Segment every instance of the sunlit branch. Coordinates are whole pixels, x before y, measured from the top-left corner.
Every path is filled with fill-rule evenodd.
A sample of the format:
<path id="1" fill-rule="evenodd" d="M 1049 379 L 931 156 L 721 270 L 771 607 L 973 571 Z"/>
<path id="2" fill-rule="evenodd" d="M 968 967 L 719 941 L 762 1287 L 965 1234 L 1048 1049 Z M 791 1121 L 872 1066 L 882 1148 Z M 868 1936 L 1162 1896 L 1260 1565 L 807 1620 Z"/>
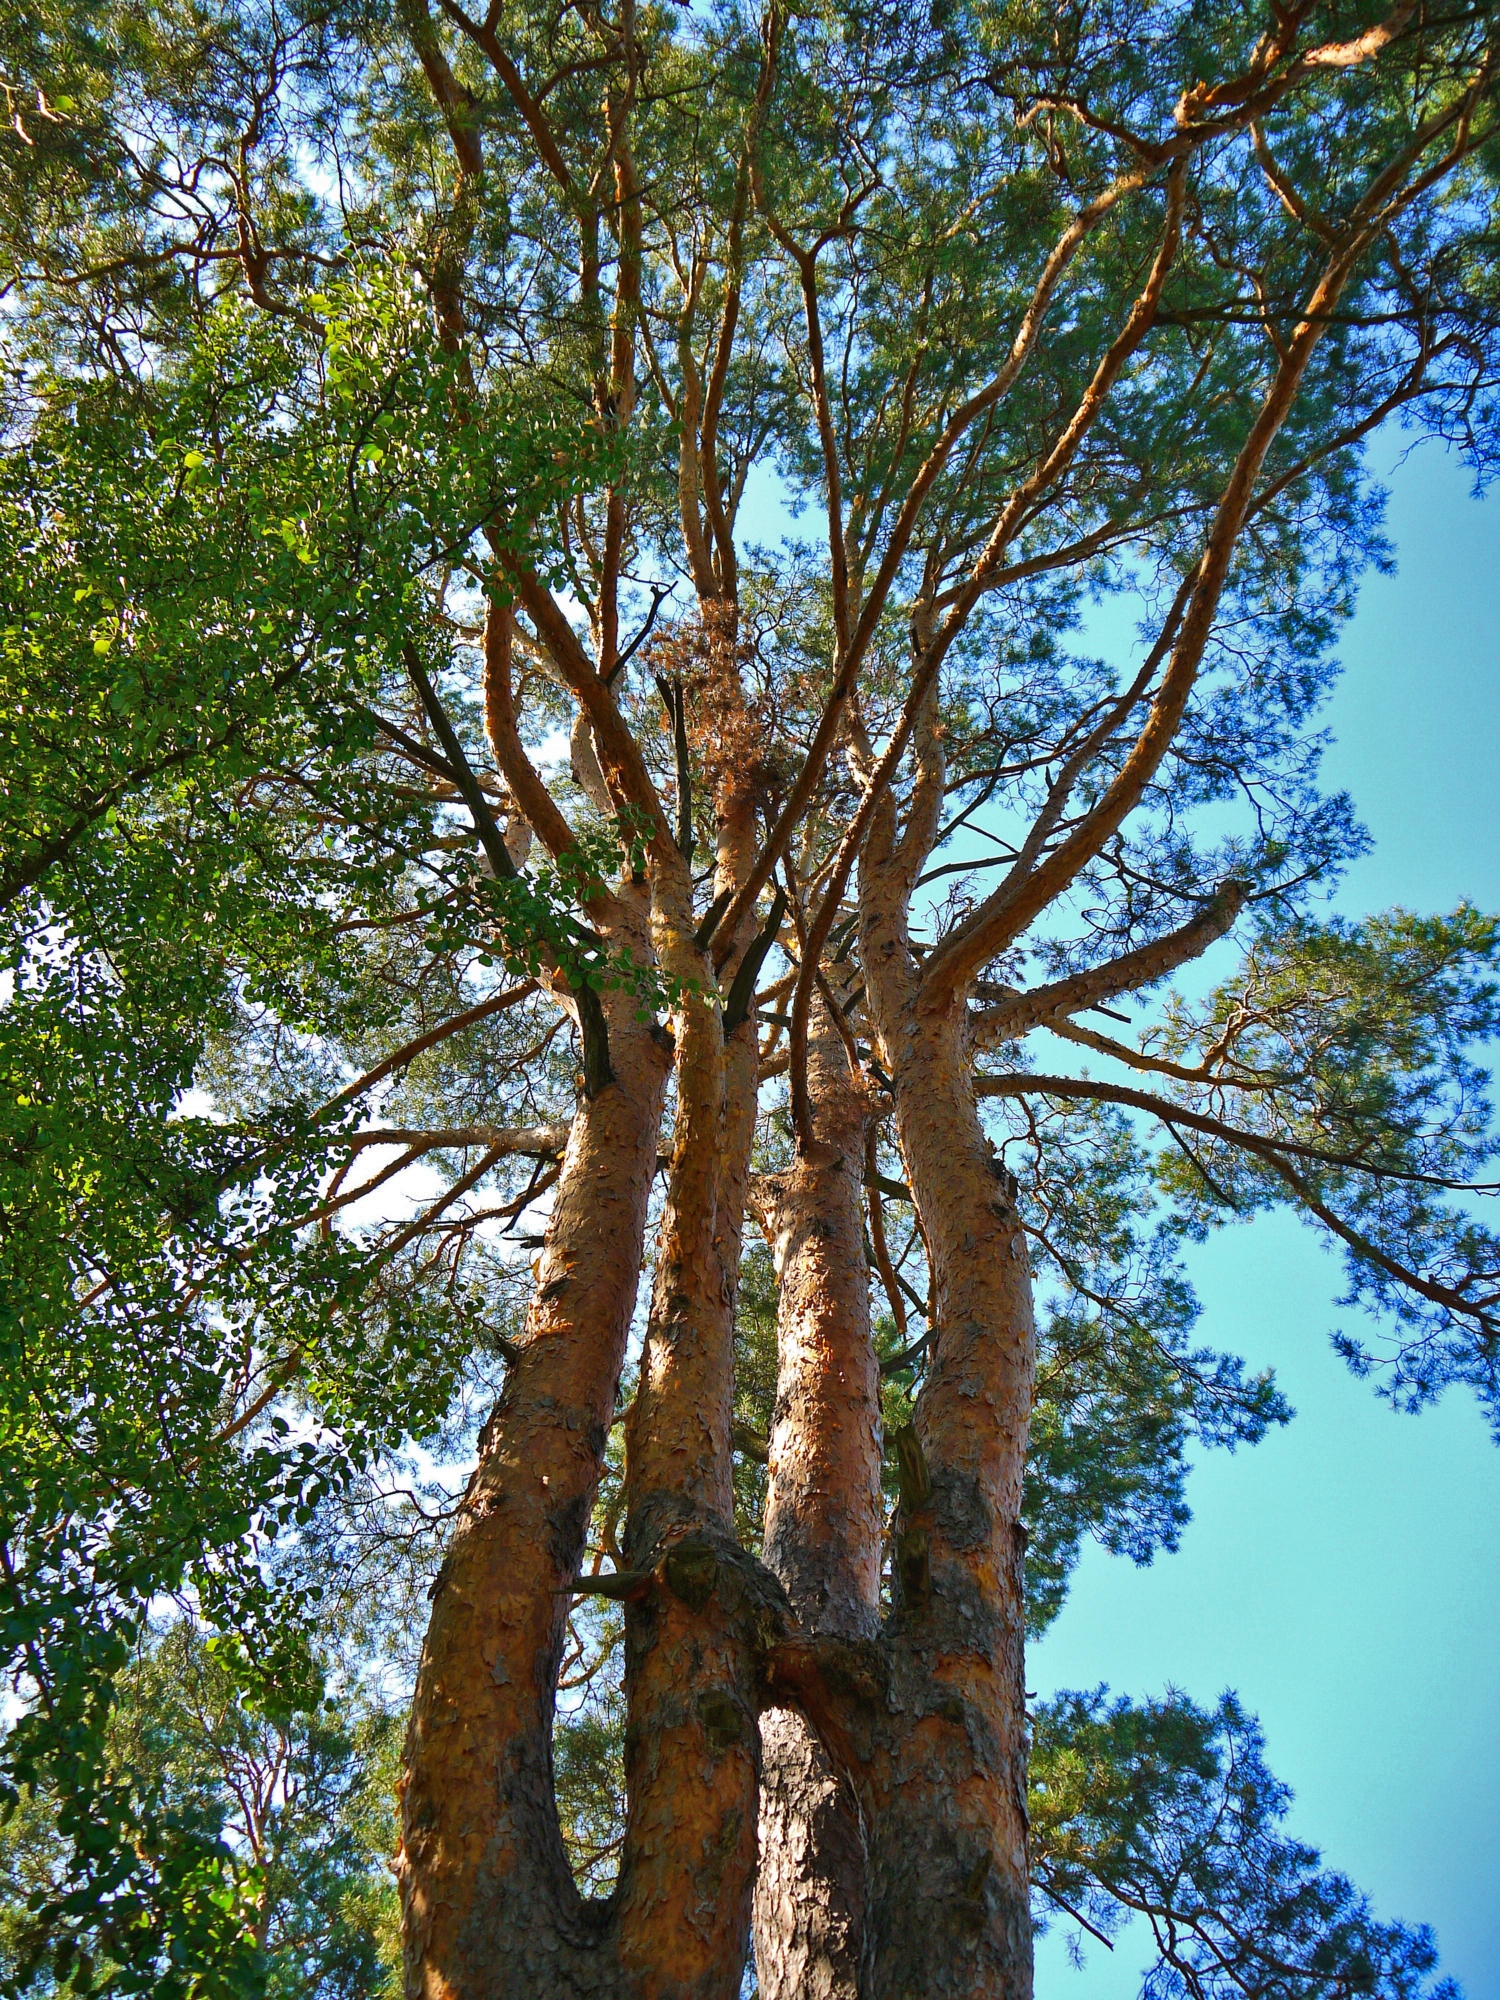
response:
<path id="1" fill-rule="evenodd" d="M 1004 365 L 986 387 L 967 399 L 949 420 L 918 471 L 906 495 L 848 644 L 836 662 L 834 677 L 803 764 L 756 863 L 722 921 L 731 936 L 775 868 L 821 777 L 863 663 L 928 497 L 955 446 L 969 428 L 1006 396 L 1030 358 L 1056 288 L 1086 238 L 1120 201 L 1148 183 L 1156 170 L 1147 166 L 1120 177 L 1096 199 L 1076 213 L 1047 258 Z"/>
<path id="2" fill-rule="evenodd" d="M 519 811 L 554 858 L 560 858 L 577 847 L 577 837 L 526 752 L 520 738 L 514 707 L 511 674 L 511 652 L 514 622 L 509 609 L 492 603 L 487 606 L 484 630 L 484 663 L 483 688 L 486 729 L 491 751 L 516 800 Z"/>
<path id="3" fill-rule="evenodd" d="M 1053 1034 L 1112 1058 L 1140 1071 L 1165 1076 L 1180 1082 L 1226 1086 L 1239 1091 L 1253 1091 L 1274 1088 L 1279 1080 L 1274 1075 L 1262 1078 L 1237 1072 L 1229 1076 L 1202 1064 L 1192 1067 L 1149 1054 L 1069 1020 L 1053 1019 L 1042 1024 Z"/>
<path id="4" fill-rule="evenodd" d="M 1106 844 L 1138 802 L 1173 741 L 1194 685 L 1261 465 L 1292 405 L 1322 328 L 1306 318 L 1297 329 L 1226 484 L 1167 666 L 1142 732 L 1096 806 L 1053 851 L 1022 875 L 1013 876 L 937 949 L 925 970 L 923 1003 L 934 1010 L 946 1006 L 978 968 L 1022 932 Z M 1339 297 L 1366 239 L 1362 236 L 1330 262 L 1313 290 L 1313 307 Z"/>
<path id="5" fill-rule="evenodd" d="M 456 1150 L 482 1144 L 509 1154 L 556 1158 L 567 1146 L 570 1127 L 561 1123 L 528 1127 L 502 1128 L 484 1125 L 429 1130 L 398 1128 L 373 1128 L 335 1137 L 331 1143 L 356 1149 L 392 1145 L 421 1146 L 425 1151 Z"/>
<path id="6" fill-rule="evenodd" d="M 1076 1012 L 1149 985 L 1196 958 L 1229 931 L 1244 905 L 1248 891 L 1246 883 L 1231 879 L 1221 884 L 1212 900 L 1189 923 L 1102 965 L 1026 992 L 995 988 L 986 991 L 997 1003 L 973 1015 L 971 1024 L 976 1046 L 984 1049 L 1018 1038 L 1037 1026 L 1050 1026 Z"/>

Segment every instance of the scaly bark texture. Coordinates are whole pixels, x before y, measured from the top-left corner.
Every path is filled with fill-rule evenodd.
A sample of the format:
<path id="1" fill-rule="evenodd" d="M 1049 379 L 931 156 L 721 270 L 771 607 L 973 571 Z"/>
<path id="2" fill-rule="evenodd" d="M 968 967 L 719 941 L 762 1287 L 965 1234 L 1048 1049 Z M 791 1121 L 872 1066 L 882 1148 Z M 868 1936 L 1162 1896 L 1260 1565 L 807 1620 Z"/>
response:
<path id="1" fill-rule="evenodd" d="M 664 1038 L 636 1024 L 627 998 L 608 1009 L 613 1081 L 576 1113 L 521 1350 L 481 1438 L 480 1457 L 437 1585 L 409 1724 L 398 1871 L 403 1901 L 408 2000 L 516 2000 L 619 1991 L 616 1962 L 599 1909 L 580 1898 L 563 1847 L 552 1788 L 553 1701 L 571 1584 L 578 1573 L 634 1306 L 669 1057 Z"/>
<path id="2" fill-rule="evenodd" d="M 679 1556 L 674 1588 L 654 1593 L 627 1616 L 627 1838 L 619 1885 L 622 1956 L 646 1994 L 712 2000 L 733 1990 L 733 1964 L 742 1958 L 753 1865 L 757 1771 L 753 1666 L 740 1646 L 732 1611 L 713 1594 L 714 1557 L 731 1542 L 730 1431 L 733 1386 L 729 1296 L 716 1244 L 717 1193 L 724 1108 L 724 1049 L 715 1012 L 702 1001 L 690 1001 L 679 1016 L 678 1116 L 669 1191 L 658 1240 L 658 1267 L 638 1390 L 628 1434 L 629 1512 L 625 1544 L 632 1569 L 646 1570 Z"/>
<path id="3" fill-rule="evenodd" d="M 759 1863 L 754 1902 L 754 1950 L 759 1991 L 764 2000 L 859 2000 L 864 1947 L 867 1861 L 865 1831 L 857 1796 L 846 1775 L 837 1769 L 814 1729 L 796 1708 L 770 1709 L 761 1719 L 762 1772 L 759 1826 Z"/>
<path id="4" fill-rule="evenodd" d="M 658 1234 L 658 1265 L 638 1387 L 628 1432 L 626 1549 L 632 1569 L 661 1570 L 665 1583 L 626 1613 L 627 1830 L 618 1891 L 619 1954 L 634 1991 L 653 2000 L 731 2000 L 745 1960 L 756 1854 L 758 1649 L 746 1602 L 747 1563 L 734 1540 L 732 1487 L 733 1325 L 758 1078 L 754 1024 L 747 1020 L 725 1038 L 718 1009 L 705 1000 L 688 998 L 678 1015 L 677 1116 L 667 1198 Z M 737 778 L 719 788 L 718 886 L 733 887 L 754 832 L 750 798 Z M 712 968 L 691 941 L 691 904 L 682 918 L 659 921 L 656 952 L 666 968 L 710 984 Z M 735 958 L 752 932 L 748 924 L 736 942 Z"/>
<path id="5" fill-rule="evenodd" d="M 892 1760 L 871 1842 L 873 1994 L 1026 1998 L 1031 1988 L 1023 1641 L 1024 1591 L 1020 1501 L 1036 1362 L 1029 1265 L 1013 1186 L 999 1180 L 974 1105 L 961 1021 L 900 1022 L 913 1032 L 896 1095 L 898 1133 L 931 1250 L 935 1353 L 914 1418 L 930 1477 L 930 1497 L 903 1500 L 895 1537 L 898 1611 L 889 1639 L 893 1705 L 909 1726 L 892 1737 Z"/>
<path id="6" fill-rule="evenodd" d="M 770 1447 L 763 1557 L 786 1590 L 803 1633 L 869 1640 L 877 1631 L 882 1528 L 879 1378 L 871 1337 L 860 1193 L 871 1105 L 862 1080 L 852 1076 L 843 1044 L 820 999 L 809 1044 L 809 1089 L 820 1156 L 757 1182 L 757 1197 L 779 1278 L 777 1395 Z M 833 1763 L 812 1727 L 795 1709 L 780 1709 L 763 1716 L 759 1870 L 754 1919 L 756 1970 L 764 2000 L 858 2000 L 865 1933 L 866 1836 L 856 1789 Z"/>
<path id="7" fill-rule="evenodd" d="M 891 1722 L 880 1731 L 890 1754 L 874 1775 L 879 1794 L 870 1834 L 872 1996 L 1027 2000 L 1031 1986 L 1023 1641 L 1024 1629 L 1022 1487 L 1035 1375 L 1035 1343 L 1029 1263 L 1013 1185 L 1000 1178 L 977 1112 L 964 1004 L 924 1012 L 906 926 L 909 896 L 941 787 L 941 750 L 928 745 L 907 835 L 892 848 L 888 820 L 876 828 L 860 881 L 862 960 L 881 1059 L 893 1079 L 897 1135 L 926 1238 L 931 1268 L 932 1352 L 913 1422 L 924 1463 L 905 1485 L 894 1538 L 893 1586 L 896 1608 L 886 1634 Z"/>
<path id="8" fill-rule="evenodd" d="M 771 1438 L 763 1558 L 786 1588 L 803 1631 L 849 1637 L 872 1637 L 877 1626 L 882 1525 L 878 1373 L 871 1338 L 861 1194 L 869 1102 L 862 1080 L 851 1076 L 844 1048 L 819 1002 L 820 1027 L 809 1045 L 809 1079 L 818 1141 L 832 1157 L 827 1164 L 798 1160 L 786 1173 L 762 1178 L 757 1186 L 779 1281 L 777 1394 Z"/>

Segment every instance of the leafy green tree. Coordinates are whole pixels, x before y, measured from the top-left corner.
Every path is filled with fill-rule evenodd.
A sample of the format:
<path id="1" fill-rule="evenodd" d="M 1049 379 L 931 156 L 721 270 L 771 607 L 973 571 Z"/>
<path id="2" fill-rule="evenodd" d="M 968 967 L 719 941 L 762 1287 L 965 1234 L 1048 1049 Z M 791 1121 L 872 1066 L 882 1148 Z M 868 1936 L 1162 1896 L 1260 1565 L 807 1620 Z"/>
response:
<path id="1" fill-rule="evenodd" d="M 268 1713 L 247 1701 L 238 1680 L 188 1618 L 153 1633 L 121 1678 L 107 1736 L 107 1765 L 138 1796 L 150 1797 L 152 1817 L 219 1856 L 244 1899 L 269 1995 L 336 2000 L 397 1990 L 396 1894 L 388 1865 L 396 1835 L 392 1808 L 399 1729 L 397 1716 L 346 1684 L 312 1711 Z M 29 1792 L 2 1837 L 5 1884 L 5 1976 L 22 1987 L 68 1970 L 49 1949 L 55 1895 L 69 1877 L 69 1854 L 52 1797 Z M 106 1961 L 90 1967 L 92 1982 L 107 1987 L 116 1969 Z"/>
<path id="2" fill-rule="evenodd" d="M 1437 1961 L 1434 1941 L 1427 1929 L 1380 1923 L 1344 1876 L 1319 1869 L 1317 1853 L 1278 1831 L 1290 1796 L 1265 1768 L 1260 1731 L 1231 1695 L 1207 1712 L 1176 1693 L 1152 1703 L 1111 1702 L 1104 1690 L 1061 1697 L 1037 1712 L 1031 1803 L 1039 1834 L 1039 1882 L 1053 1906 L 1106 1943 L 1131 1914 L 1148 1920 L 1160 1957 L 1145 1986 L 1151 1998 L 1268 1991 L 1290 1995 L 1457 1994 L 1452 1981 L 1427 1982 Z"/>

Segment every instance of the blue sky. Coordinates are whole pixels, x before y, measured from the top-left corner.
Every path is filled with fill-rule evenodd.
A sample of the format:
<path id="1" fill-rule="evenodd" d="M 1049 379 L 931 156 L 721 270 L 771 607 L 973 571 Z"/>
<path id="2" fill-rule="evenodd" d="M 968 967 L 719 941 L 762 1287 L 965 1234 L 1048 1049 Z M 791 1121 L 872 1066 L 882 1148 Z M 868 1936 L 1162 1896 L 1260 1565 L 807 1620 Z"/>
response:
<path id="1" fill-rule="evenodd" d="M 1232 1685 L 1265 1726 L 1269 1764 L 1297 1793 L 1289 1827 L 1367 1890 L 1381 1915 L 1433 1924 L 1447 1971 L 1473 2000 L 1500 2000 L 1500 1456 L 1472 1399 L 1454 1393 L 1420 1417 L 1394 1415 L 1333 1356 L 1326 1335 L 1341 1322 L 1338 1263 L 1292 1220 L 1275 1216 L 1220 1235 L 1194 1257 L 1204 1341 L 1274 1366 L 1298 1417 L 1254 1450 L 1203 1456 L 1188 1489 L 1194 1515 L 1178 1550 L 1143 1571 L 1094 1547 L 1085 1554 L 1067 1608 L 1030 1660 L 1027 1685 L 1041 1692 L 1100 1683 L 1137 1696 L 1177 1686 L 1205 1704 Z M 1338 903 L 1351 914 L 1386 907 L 1450 908 L 1461 898 L 1500 908 L 1500 815 L 1494 778 L 1500 729 L 1500 500 L 1476 501 L 1461 463 L 1431 444 L 1400 461 L 1395 438 L 1386 456 L 1397 574 L 1369 577 L 1341 651 L 1346 674 L 1330 711 L 1329 781 L 1348 787 L 1376 845 L 1350 872 Z M 1059 1931 L 1039 1947 L 1039 2000 L 1134 2000 L 1149 1947 L 1127 1933 L 1111 1954 L 1091 1943 L 1081 1972 L 1069 1964 Z"/>

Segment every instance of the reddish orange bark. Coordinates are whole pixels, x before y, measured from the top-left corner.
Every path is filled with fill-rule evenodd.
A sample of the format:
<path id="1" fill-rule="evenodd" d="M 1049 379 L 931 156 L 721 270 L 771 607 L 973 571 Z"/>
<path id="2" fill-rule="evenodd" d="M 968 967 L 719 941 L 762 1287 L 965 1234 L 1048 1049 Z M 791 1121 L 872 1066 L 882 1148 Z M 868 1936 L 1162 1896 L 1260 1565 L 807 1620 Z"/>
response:
<path id="1" fill-rule="evenodd" d="M 481 1439 L 480 1456 L 438 1581 L 408 1730 L 399 1861 L 409 2000 L 478 2000 L 515 1994 L 600 1990 L 601 1937 L 574 1884 L 561 1840 L 552 1788 L 552 1707 L 568 1603 L 599 1478 L 636 1291 L 669 1055 L 660 1038 L 634 1022 L 629 1000 L 608 1008 L 613 1081 L 575 1117 L 523 1344 Z"/>
<path id="2" fill-rule="evenodd" d="M 997 1169 L 975 1106 L 971 983 L 1073 885 L 1162 779 L 1275 438 L 1344 286 L 1441 122 L 1375 179 L 1319 253 L 1324 259 L 1220 491 L 1196 559 L 1142 675 L 1068 752 L 1008 876 L 920 962 L 907 934 L 909 904 L 945 795 L 938 693 L 943 661 L 1158 325 L 1195 153 L 1274 109 L 1306 68 L 1365 62 L 1375 40 L 1294 54 L 1303 16 L 1288 14 L 1242 76 L 1186 89 L 1172 129 L 1068 216 L 1031 278 L 1005 355 L 967 358 L 897 451 L 919 453 L 906 487 L 846 499 L 862 464 L 841 424 L 825 351 L 818 257 L 777 214 L 754 155 L 775 82 L 782 15 L 770 10 L 728 212 L 692 212 L 690 258 L 633 164 L 647 61 L 631 15 L 600 57 L 603 151 L 571 158 L 496 31 L 453 16 L 484 55 L 573 223 L 600 433 L 623 431 L 635 406 L 644 258 L 672 271 L 648 306 L 677 348 L 653 337 L 650 370 L 677 437 L 681 551 L 701 604 L 676 677 L 677 828 L 612 673 L 622 657 L 619 586 L 632 545 L 660 535 L 624 481 L 606 486 L 598 548 L 588 547 L 593 658 L 560 599 L 509 545 L 499 556 L 547 669 L 578 703 L 574 764 L 597 812 L 630 810 L 649 822 L 650 948 L 666 973 L 693 984 L 675 1006 L 677 1117 L 640 1381 L 628 1431 L 627 1828 L 618 1892 L 607 1906 L 584 1906 L 568 1875 L 550 1790 L 551 1707 L 567 1592 L 578 1566 L 634 1300 L 667 1057 L 620 1003 L 610 1007 L 612 1082 L 578 1112 L 523 1350 L 491 1424 L 442 1576 L 413 1712 L 401 1864 L 412 2000 L 496 2000 L 615 1993 L 641 2000 L 728 2000 L 737 1991 L 761 1833 L 759 1929 L 767 2000 L 1028 2000 L 1031 1988 L 1020 1502 L 1036 1371 L 1030 1273 L 1015 1189 Z M 834 640 L 820 702 L 781 677 L 804 753 L 752 800 L 759 743 L 738 680 L 733 511 L 746 469 L 718 466 L 719 406 L 731 377 L 752 207 L 802 289 L 806 344 L 794 352 L 827 509 L 827 599 Z M 734 1544 L 731 1485 L 734 1301 L 759 1078 L 753 1021 L 726 1028 L 717 999 L 754 932 L 756 902 L 802 840 L 807 864 L 789 1042 L 796 1163 L 762 1189 L 782 1286 L 764 1571 Z M 856 863 L 864 1000 L 928 1257 L 930 1360 L 903 1453 L 888 1619 L 880 1623 L 879 1409 L 859 1200 L 870 1106 L 816 997 Z M 962 560 L 944 545 L 942 484 L 1023 376 L 1092 233 L 1165 177 L 1166 209 L 1144 290 L 1126 309 L 1080 397 L 1028 468 L 983 473 L 1011 486 Z M 982 1035 L 1061 1025 L 1085 1000 L 1155 976 L 1229 926 L 1244 892 L 1232 882 L 1182 931 L 1018 1001 L 1002 988 Z M 575 833 L 527 759 L 509 696 L 510 613 L 491 613 L 491 736 L 521 813 L 555 855 Z M 695 753 L 719 806 L 719 935 L 698 940 L 684 673 L 695 674 Z M 912 624 L 912 667 L 876 757 L 859 718 L 878 638 L 898 611 Z M 452 73 L 419 35 L 424 67 L 472 179 L 482 164 Z M 900 839 L 891 795 L 910 749 L 915 773 Z M 832 774 L 841 745 L 865 794 L 840 823 L 846 773 Z M 568 533 L 591 540 L 581 498 Z"/>
<path id="3" fill-rule="evenodd" d="M 871 1339 L 868 1283 L 862 1244 L 861 1184 L 871 1106 L 864 1081 L 851 1075 L 844 1045 L 820 1001 L 809 1046 L 809 1092 L 820 1155 L 758 1182 L 756 1196 L 779 1279 L 777 1399 L 770 1445 L 764 1559 L 785 1587 L 802 1631 L 844 1639 L 871 1640 L 878 1629 L 882 1527 L 879 1378 Z M 865 1831 L 854 1786 L 802 1715 L 791 1708 L 768 1711 L 761 1724 L 763 1770 L 755 1925 L 756 1972 L 764 2000 L 858 2000 L 866 1927 Z"/>
<path id="4" fill-rule="evenodd" d="M 632 1569 L 660 1571 L 663 1583 L 628 1610 L 626 1654 L 628 1820 L 617 1902 L 621 1964 L 633 1991 L 654 2000 L 717 2000 L 736 1991 L 746 1952 L 756 1855 L 758 1596 L 734 1537 L 731 1441 L 734 1312 L 758 1084 L 757 1044 L 749 1019 L 725 1037 L 720 1009 L 707 998 L 688 998 L 678 1014 L 677 1115 L 668 1193 L 658 1235 L 656 1281 L 627 1441 L 628 1512 L 624 1542 Z M 752 803 L 741 772 L 728 775 L 719 788 L 717 885 L 733 888 L 754 838 Z M 668 969 L 712 987 L 712 966 L 690 937 L 691 907 L 658 921 L 657 954 Z M 752 931 L 747 924 L 724 971 L 727 979 Z"/>
<path id="5" fill-rule="evenodd" d="M 714 1592 L 715 1554 L 731 1549 L 732 1274 L 724 1268 L 717 1228 L 721 1176 L 734 1186 L 733 1150 L 749 1160 L 743 1107 L 726 1101 L 724 1047 L 715 1011 L 695 1000 L 680 1015 L 677 1135 L 640 1382 L 628 1434 L 629 1511 L 625 1545 L 632 1569 L 653 1569 L 684 1543 L 698 1570 L 632 1608 L 627 1621 L 627 1697 L 631 1722 L 627 1751 L 629 1818 L 619 1892 L 622 1959 L 647 1995 L 716 1995 L 730 1990 L 731 1966 L 742 1960 L 753 1870 L 757 1773 L 753 1663 L 740 1642 L 733 1610 Z"/>
<path id="6" fill-rule="evenodd" d="M 762 1178 L 757 1189 L 779 1281 L 777 1402 L 771 1439 L 764 1533 L 764 1559 L 785 1586 L 804 1632 L 871 1637 L 878 1621 L 882 1520 L 878 1375 L 870 1334 L 869 1289 L 862 1244 L 862 1182 L 870 1104 L 863 1080 L 851 1076 L 844 1047 L 819 1003 L 820 1024 L 810 1046 L 809 1072 L 817 1138 L 829 1159 L 797 1162 L 783 1174 Z"/>

